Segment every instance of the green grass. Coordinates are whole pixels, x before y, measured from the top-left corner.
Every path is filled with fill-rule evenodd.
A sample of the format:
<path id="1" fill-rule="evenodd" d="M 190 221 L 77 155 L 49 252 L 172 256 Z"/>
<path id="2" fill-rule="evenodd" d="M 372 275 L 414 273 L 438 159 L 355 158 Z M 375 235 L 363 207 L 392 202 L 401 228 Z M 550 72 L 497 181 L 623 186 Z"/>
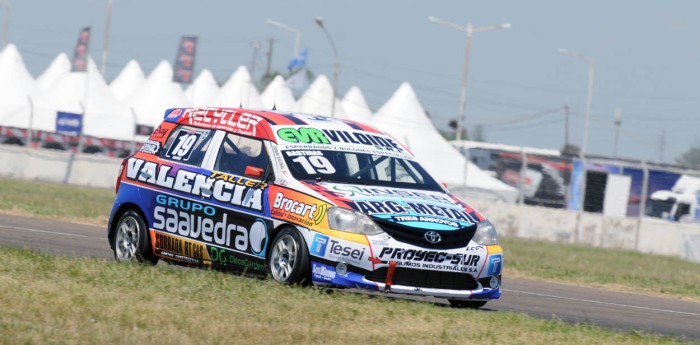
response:
<path id="1" fill-rule="evenodd" d="M 113 189 L 84 187 L 42 182 L 7 179 L 0 179 L 0 210 L 10 213 L 76 221 L 99 225 L 106 225 L 115 196 Z"/>
<path id="2" fill-rule="evenodd" d="M 615 332 L 587 324 L 568 324 L 564 322 L 538 319 L 521 314 L 453 309 L 428 303 L 370 297 L 353 293 L 327 293 L 321 290 L 282 286 L 271 281 L 240 277 L 207 270 L 185 270 L 170 266 L 147 266 L 81 258 L 67 258 L 18 249 L 0 248 L 0 307 L 0 344 L 111 344 L 115 343 L 198 344 L 349 344 L 356 343 L 389 344 L 463 344 L 467 343 L 510 344 L 677 344 L 681 341 L 633 332 Z"/>
<path id="3" fill-rule="evenodd" d="M 669 257 L 648 255 L 633 252 L 530 241 L 512 238 L 502 238 L 502 244 L 505 250 L 505 275 L 510 275 L 605 287 L 611 289 L 687 298 L 700 302 L 700 265 Z M 0 210 L 7 212 L 84 222 L 105 226 L 115 197 L 112 189 L 80 187 L 58 184 L 0 179 Z"/>
<path id="4" fill-rule="evenodd" d="M 519 275 L 589 285 L 608 287 L 615 289 L 672 296 L 681 296 L 700 301 L 700 264 L 694 263 L 671 257 L 648 255 L 635 252 L 570 245 L 560 245 L 544 242 L 515 239 L 502 239 L 501 243 L 504 248 L 506 275 L 511 271 Z"/>

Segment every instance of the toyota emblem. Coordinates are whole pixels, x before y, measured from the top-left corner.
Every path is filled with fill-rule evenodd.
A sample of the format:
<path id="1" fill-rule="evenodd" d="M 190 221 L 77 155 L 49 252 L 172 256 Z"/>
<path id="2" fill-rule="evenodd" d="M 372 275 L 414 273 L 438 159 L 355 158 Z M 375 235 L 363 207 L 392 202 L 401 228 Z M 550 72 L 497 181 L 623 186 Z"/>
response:
<path id="1" fill-rule="evenodd" d="M 441 242 L 442 239 L 440 234 L 435 231 L 429 231 L 424 234 L 424 236 L 425 240 L 430 243 L 433 244 L 437 244 L 437 243 Z"/>

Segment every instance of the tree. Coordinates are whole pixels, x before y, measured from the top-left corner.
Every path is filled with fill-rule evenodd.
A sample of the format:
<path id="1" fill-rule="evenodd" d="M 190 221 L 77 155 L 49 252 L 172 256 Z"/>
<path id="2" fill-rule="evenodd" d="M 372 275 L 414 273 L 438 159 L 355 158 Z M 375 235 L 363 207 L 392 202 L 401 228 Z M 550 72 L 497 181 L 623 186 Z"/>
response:
<path id="1" fill-rule="evenodd" d="M 700 145 L 696 144 L 695 146 L 690 148 L 684 153 L 680 156 L 676 158 L 676 162 L 683 165 L 693 166 L 695 167 L 700 166 Z"/>
<path id="2" fill-rule="evenodd" d="M 580 152 L 581 151 L 579 146 L 572 144 L 567 144 L 562 147 L 561 152 L 562 156 L 578 156 Z"/>
<path id="3" fill-rule="evenodd" d="M 479 142 L 484 142 L 486 141 L 485 136 L 483 125 L 475 125 L 473 129 L 473 140 Z"/>

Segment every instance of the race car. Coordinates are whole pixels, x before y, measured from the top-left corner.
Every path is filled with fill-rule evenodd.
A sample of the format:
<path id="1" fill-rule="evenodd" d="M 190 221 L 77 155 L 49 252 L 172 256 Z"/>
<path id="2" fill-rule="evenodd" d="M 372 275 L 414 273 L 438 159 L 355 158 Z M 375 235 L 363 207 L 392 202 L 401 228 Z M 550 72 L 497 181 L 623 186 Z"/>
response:
<path id="1" fill-rule="evenodd" d="M 242 271 L 256 275 L 268 275 L 280 283 L 355 288 L 384 292 L 446 298 L 455 306 L 478 308 L 500 296 L 503 255 L 494 225 L 477 211 L 458 199 L 426 172 L 406 147 L 386 133 L 366 124 L 339 118 L 277 111 L 230 108 L 176 108 L 165 111 L 164 120 L 137 152 L 123 161 L 116 184 L 116 198 L 108 223 L 108 238 L 116 260 L 155 263 L 160 259 L 187 264 Z"/>

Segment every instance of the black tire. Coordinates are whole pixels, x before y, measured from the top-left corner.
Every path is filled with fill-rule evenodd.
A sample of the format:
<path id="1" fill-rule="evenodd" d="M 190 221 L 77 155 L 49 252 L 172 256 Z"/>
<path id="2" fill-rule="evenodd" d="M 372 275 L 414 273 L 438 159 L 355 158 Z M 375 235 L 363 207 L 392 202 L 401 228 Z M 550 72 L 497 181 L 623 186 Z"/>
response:
<path id="1" fill-rule="evenodd" d="M 129 261 L 134 261 L 149 264 L 157 264 L 158 258 L 152 251 L 150 238 L 146 224 L 141 215 L 134 210 L 128 210 L 121 215 L 116 226 L 112 237 L 114 254 L 115 259 L 122 262 Z"/>
<path id="2" fill-rule="evenodd" d="M 451 306 L 455 308 L 461 308 L 478 309 L 484 306 L 487 302 L 488 301 L 474 300 L 458 300 L 450 299 L 448 300 Z"/>
<path id="3" fill-rule="evenodd" d="M 308 249 L 304 239 L 296 229 L 290 227 L 286 227 L 279 231 L 272 242 L 268 256 L 267 270 L 274 280 L 280 283 L 289 285 L 294 284 L 305 286 L 310 284 L 310 267 Z"/>

